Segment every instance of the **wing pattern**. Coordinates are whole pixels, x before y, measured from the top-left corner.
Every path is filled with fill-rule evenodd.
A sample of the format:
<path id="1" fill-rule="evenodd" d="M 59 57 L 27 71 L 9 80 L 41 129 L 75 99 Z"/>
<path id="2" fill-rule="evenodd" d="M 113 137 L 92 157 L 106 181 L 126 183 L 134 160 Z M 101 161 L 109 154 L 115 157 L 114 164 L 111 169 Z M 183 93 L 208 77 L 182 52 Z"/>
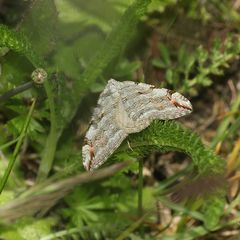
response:
<path id="1" fill-rule="evenodd" d="M 83 160 L 83 164 L 86 170 L 92 170 L 97 168 L 104 163 L 107 159 L 120 145 L 125 138 L 131 133 L 139 132 L 149 126 L 154 119 L 158 119 L 165 120 L 178 118 L 192 112 L 192 106 L 190 101 L 180 94 L 164 88 L 156 88 L 152 85 L 141 83 L 136 83 L 131 81 L 119 82 L 113 79 L 110 79 L 104 90 L 100 95 L 97 106 L 94 110 L 90 125 L 85 137 L 84 145 L 82 149 Z"/>

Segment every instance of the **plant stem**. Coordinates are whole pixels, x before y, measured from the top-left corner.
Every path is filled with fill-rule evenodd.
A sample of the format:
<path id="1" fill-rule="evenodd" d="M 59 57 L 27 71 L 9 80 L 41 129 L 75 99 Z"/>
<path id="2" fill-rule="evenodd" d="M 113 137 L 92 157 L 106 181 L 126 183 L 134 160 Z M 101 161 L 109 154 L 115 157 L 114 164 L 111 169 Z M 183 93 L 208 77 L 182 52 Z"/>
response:
<path id="1" fill-rule="evenodd" d="M 65 236 L 70 236 L 75 233 L 80 233 L 86 229 L 85 228 L 87 229 L 86 230 L 90 230 L 87 227 L 83 227 L 79 228 L 72 228 L 65 230 L 59 231 L 55 233 L 50 234 L 41 238 L 41 240 L 47 240 L 58 239 Z"/>
<path id="2" fill-rule="evenodd" d="M 50 84 L 47 79 L 44 84 L 45 89 L 48 97 L 50 112 L 50 116 L 51 126 L 49 134 L 46 141 L 45 148 L 43 152 L 43 156 L 40 165 L 38 173 L 37 180 L 39 182 L 47 178 L 49 172 L 50 172 L 54 158 L 55 153 L 58 139 L 59 135 L 57 131 L 57 123 L 55 106 L 53 92 Z"/>
<path id="3" fill-rule="evenodd" d="M 17 88 L 12 89 L 0 96 L 0 102 L 2 103 L 12 97 L 24 91 L 25 91 L 30 88 L 34 85 L 33 81 L 29 81 L 31 82 L 27 82 L 21 85 L 16 87 Z"/>
<path id="4" fill-rule="evenodd" d="M 18 141 L 19 137 L 7 143 L 0 146 L 0 147 L 1 152 L 2 150 L 9 147 L 14 144 Z"/>
<path id="5" fill-rule="evenodd" d="M 146 218 L 147 217 L 149 216 L 149 212 L 145 214 L 135 222 L 131 225 L 116 238 L 115 240 L 122 240 L 127 239 L 128 236 L 135 230 L 139 227 Z"/>
<path id="6" fill-rule="evenodd" d="M 139 174 L 138 181 L 138 214 L 139 220 L 143 215 L 143 158 L 141 158 L 139 159 L 138 174 Z M 143 238 L 144 233 L 142 225 L 140 225 L 140 234 Z"/>
<path id="7" fill-rule="evenodd" d="M 211 148 L 215 148 L 218 143 L 224 141 L 229 133 L 228 129 L 229 129 L 230 124 L 232 123 L 234 119 L 234 115 L 233 114 L 229 114 L 231 115 L 226 116 L 224 120 L 221 121 L 221 123 L 218 128 L 214 138 L 213 139 L 210 145 Z M 238 94 L 238 95 L 233 103 L 230 108 L 230 113 L 234 113 L 238 111 L 240 106 L 240 94 Z"/>
<path id="8" fill-rule="evenodd" d="M 142 201 L 142 196 L 143 180 L 143 161 L 142 157 L 139 161 L 139 167 L 138 172 L 139 170 L 138 185 L 138 216 L 141 217 L 142 217 L 143 212 Z"/>
<path id="9" fill-rule="evenodd" d="M 0 194 L 1 194 L 5 186 L 9 176 L 11 172 L 13 167 L 16 160 L 16 158 L 20 150 L 20 148 L 22 144 L 28 128 L 32 115 L 35 106 L 36 100 L 37 99 L 34 99 L 31 106 L 25 122 L 22 129 L 19 137 L 15 148 L 12 156 L 10 160 L 6 170 L 5 169 L 4 175 L 0 183 Z"/>

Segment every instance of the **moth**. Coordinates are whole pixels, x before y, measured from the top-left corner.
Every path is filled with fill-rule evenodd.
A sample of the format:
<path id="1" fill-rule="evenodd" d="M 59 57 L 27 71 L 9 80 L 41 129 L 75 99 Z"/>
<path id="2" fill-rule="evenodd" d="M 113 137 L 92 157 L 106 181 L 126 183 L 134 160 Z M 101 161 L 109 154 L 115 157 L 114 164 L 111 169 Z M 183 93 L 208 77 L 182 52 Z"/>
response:
<path id="1" fill-rule="evenodd" d="M 129 134 L 139 132 L 148 127 L 153 120 L 158 119 L 164 120 L 175 119 L 188 114 L 192 112 L 192 106 L 189 100 L 179 93 L 163 88 L 156 88 L 155 86 L 143 83 L 137 83 L 130 81 L 119 82 L 113 79 L 110 79 L 102 93 L 100 95 L 97 106 L 94 110 L 89 129 L 87 131 L 82 149 L 83 164 L 86 170 L 92 170 L 97 168 L 104 163 L 115 150 L 119 147 L 122 142 Z"/>

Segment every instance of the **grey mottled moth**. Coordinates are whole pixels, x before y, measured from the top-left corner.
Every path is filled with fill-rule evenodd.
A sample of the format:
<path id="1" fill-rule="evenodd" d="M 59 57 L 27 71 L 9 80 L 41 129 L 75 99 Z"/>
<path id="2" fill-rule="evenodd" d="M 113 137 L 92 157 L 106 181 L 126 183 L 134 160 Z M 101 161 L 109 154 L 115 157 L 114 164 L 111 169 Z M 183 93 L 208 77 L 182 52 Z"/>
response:
<path id="1" fill-rule="evenodd" d="M 178 118 L 192 112 L 192 106 L 189 100 L 187 99 L 179 93 L 163 88 L 156 88 L 155 86 L 143 83 L 136 83 L 131 81 L 119 82 L 113 79 L 110 79 L 104 90 L 100 95 L 98 102 L 98 106 L 95 108 L 89 128 L 86 134 L 82 150 L 83 164 L 86 170 L 91 170 L 95 169 L 104 163 L 107 159 L 120 145 L 125 138 L 131 133 L 139 132 L 148 127 L 153 120 L 158 119 L 165 120 Z"/>

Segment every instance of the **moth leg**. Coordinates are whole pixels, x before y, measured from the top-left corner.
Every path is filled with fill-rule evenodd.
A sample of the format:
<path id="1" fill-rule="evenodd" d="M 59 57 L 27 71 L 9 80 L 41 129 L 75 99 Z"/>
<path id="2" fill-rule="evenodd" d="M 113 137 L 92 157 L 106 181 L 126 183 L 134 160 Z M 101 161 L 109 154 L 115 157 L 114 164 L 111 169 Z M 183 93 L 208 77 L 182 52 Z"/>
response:
<path id="1" fill-rule="evenodd" d="M 134 152 L 134 151 L 131 146 L 129 141 L 127 141 L 128 146 L 131 151 Z"/>
<path id="2" fill-rule="evenodd" d="M 91 168 L 92 162 L 95 156 L 95 151 L 94 147 L 92 143 L 89 139 L 85 138 L 87 139 L 84 140 L 85 144 L 82 149 L 83 159 L 84 162 L 83 162 L 85 169 L 89 171 L 90 169 L 91 171 Z"/>

